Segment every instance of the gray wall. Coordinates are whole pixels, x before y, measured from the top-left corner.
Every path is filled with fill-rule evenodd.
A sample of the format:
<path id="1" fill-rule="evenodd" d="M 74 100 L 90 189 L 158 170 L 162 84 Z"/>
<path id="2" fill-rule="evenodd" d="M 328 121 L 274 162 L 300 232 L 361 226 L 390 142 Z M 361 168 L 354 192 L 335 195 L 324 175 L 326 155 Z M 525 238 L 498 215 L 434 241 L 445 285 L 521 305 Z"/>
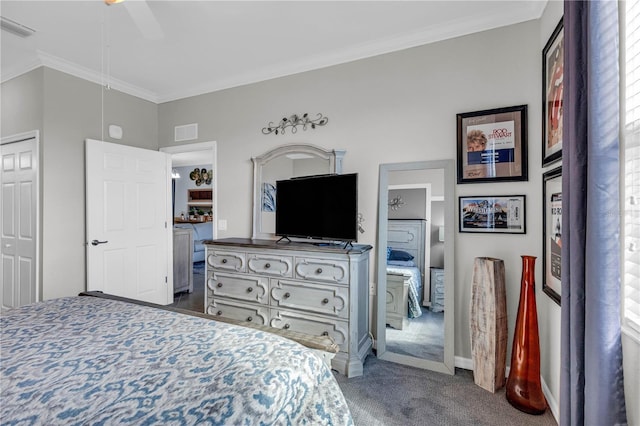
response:
<path id="1" fill-rule="evenodd" d="M 85 193 L 84 142 L 86 138 L 102 139 L 102 118 L 104 109 L 104 140 L 144 148 L 157 150 L 157 105 L 113 90 L 105 91 L 103 108 L 100 86 L 48 68 L 40 68 L 2 84 L 2 137 L 32 130 L 40 130 L 41 209 L 42 213 L 41 295 L 43 299 L 74 295 L 86 289 L 85 252 Z M 124 128 L 122 141 L 115 141 L 106 136 L 108 124 L 117 124 Z"/>
<path id="2" fill-rule="evenodd" d="M 216 141 L 218 149 L 219 219 L 227 219 L 228 229 L 219 233 L 220 237 L 247 237 L 251 235 L 252 170 L 250 158 L 282 144 L 309 143 L 327 148 L 346 149 L 343 173 L 359 172 L 359 209 L 364 216 L 366 233 L 359 236 L 359 242 L 376 245 L 378 167 L 379 163 L 449 159 L 456 158 L 456 113 L 523 104 L 529 105 L 529 182 L 457 185 L 456 195 L 526 194 L 528 202 L 527 235 L 508 235 L 456 234 L 456 274 L 455 290 L 456 322 L 455 355 L 465 359 L 471 358 L 469 326 L 470 285 L 473 261 L 476 256 L 490 256 L 505 259 L 510 342 L 512 338 L 520 289 L 521 255 L 541 256 L 541 218 L 538 213 L 541 196 L 541 50 L 562 13 L 562 3 L 551 2 L 543 20 L 532 21 L 345 64 L 159 105 L 159 146 L 172 146 L 174 125 L 199 122 L 199 141 Z M 542 292 L 538 292 L 543 377 L 552 394 L 557 396 L 559 391 L 559 307 Z M 262 135 L 260 129 L 280 117 L 305 112 L 312 114 L 321 113 L 330 118 L 327 126 L 294 134 Z M 539 260 L 536 266 L 538 281 L 543 277 Z M 375 279 L 372 258 L 371 280 Z"/>

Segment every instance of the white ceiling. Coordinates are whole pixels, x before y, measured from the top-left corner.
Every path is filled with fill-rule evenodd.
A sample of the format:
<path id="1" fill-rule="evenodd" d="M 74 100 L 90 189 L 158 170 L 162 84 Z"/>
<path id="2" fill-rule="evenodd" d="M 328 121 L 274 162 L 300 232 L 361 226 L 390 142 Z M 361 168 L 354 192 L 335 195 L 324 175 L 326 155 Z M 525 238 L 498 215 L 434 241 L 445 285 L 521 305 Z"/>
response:
<path id="1" fill-rule="evenodd" d="M 150 22 L 133 18 L 130 10 L 138 0 L 128 0 L 124 3 L 108 6 L 101 0 L 69 1 L 17 1 L 1 0 L 0 15 L 36 30 L 35 34 L 25 39 L 1 30 L 0 78 L 3 82 L 41 65 L 45 65 L 99 83 L 108 84 L 115 89 L 158 103 L 315 69 L 480 31 L 539 18 L 547 0 L 481 1 L 240 1 L 146 1 L 160 27 L 163 38 L 156 40 L 143 37 L 141 30 Z"/>

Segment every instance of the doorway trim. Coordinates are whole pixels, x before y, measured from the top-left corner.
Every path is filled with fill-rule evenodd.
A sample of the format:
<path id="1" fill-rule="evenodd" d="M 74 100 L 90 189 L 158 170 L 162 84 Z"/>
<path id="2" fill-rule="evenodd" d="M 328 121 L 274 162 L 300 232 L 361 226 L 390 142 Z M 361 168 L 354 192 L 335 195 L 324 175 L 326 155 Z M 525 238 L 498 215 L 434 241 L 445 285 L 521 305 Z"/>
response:
<path id="1" fill-rule="evenodd" d="M 203 142 L 179 145 L 169 146 L 160 148 L 159 151 L 164 152 L 171 155 L 174 154 L 190 152 L 211 150 L 212 154 L 211 163 L 212 164 L 214 188 L 218 188 L 217 161 L 217 141 L 210 141 L 208 142 Z M 213 206 L 213 215 L 214 219 L 212 222 L 214 239 L 216 239 L 218 235 L 218 208 L 217 197 L 218 191 L 214 189 L 212 198 Z M 173 223 L 173 217 L 174 213 L 172 210 L 171 215 L 168 219 L 168 223 Z"/>
<path id="2" fill-rule="evenodd" d="M 35 234 L 35 244 L 36 248 L 35 259 L 36 268 L 35 275 L 35 288 L 36 302 L 41 301 L 43 292 L 41 278 L 41 255 L 42 251 L 41 242 L 41 196 L 40 192 L 41 184 L 41 174 L 40 143 L 39 130 L 34 130 L 0 138 L 0 145 L 22 142 L 33 138 L 35 142 L 35 157 L 36 165 L 35 169 L 36 177 L 35 182 L 36 186 L 35 191 L 36 191 L 35 220 L 36 225 Z M 0 261 L 0 271 L 2 268 L 2 264 Z"/>

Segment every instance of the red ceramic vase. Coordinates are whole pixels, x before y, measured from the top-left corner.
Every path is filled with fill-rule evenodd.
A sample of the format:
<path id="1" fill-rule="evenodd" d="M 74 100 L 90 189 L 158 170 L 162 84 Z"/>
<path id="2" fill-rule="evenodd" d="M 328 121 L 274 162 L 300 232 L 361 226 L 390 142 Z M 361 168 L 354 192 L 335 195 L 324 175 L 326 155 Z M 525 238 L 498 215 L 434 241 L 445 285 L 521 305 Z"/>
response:
<path id="1" fill-rule="evenodd" d="M 506 386 L 506 398 L 511 405 L 524 412 L 531 414 L 541 414 L 545 412 L 547 404 L 542 391 L 540 375 L 540 356 L 539 337 L 535 291 L 535 256 L 522 256 L 522 272 L 520 296 L 512 349 L 510 370 Z"/>

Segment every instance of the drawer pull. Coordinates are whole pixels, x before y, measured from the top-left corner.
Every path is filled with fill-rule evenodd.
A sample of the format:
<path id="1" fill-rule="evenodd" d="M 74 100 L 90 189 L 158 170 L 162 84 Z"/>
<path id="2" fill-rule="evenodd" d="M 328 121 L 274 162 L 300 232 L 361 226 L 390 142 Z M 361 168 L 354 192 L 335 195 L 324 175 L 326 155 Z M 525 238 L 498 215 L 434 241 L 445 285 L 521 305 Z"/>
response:
<path id="1" fill-rule="evenodd" d="M 247 292 L 250 293 L 254 290 L 252 289 L 254 288 L 250 287 L 248 289 L 247 287 Z"/>
<path id="2" fill-rule="evenodd" d="M 322 336 L 329 336 L 329 335 L 328 331 L 324 331 L 322 334 Z"/>
<path id="3" fill-rule="evenodd" d="M 317 274 L 321 274 L 323 272 L 322 268 L 317 268 L 316 273 Z"/>
<path id="4" fill-rule="evenodd" d="M 289 329 L 290 327 L 290 323 L 289 325 L 288 323 L 283 326 L 284 329 Z"/>
<path id="5" fill-rule="evenodd" d="M 218 281 L 217 287 L 221 288 L 222 286 L 223 288 L 223 283 L 219 282 Z"/>
<path id="6" fill-rule="evenodd" d="M 322 304 L 326 304 L 329 303 L 329 299 L 327 298 L 326 298 L 322 300 Z"/>
<path id="7" fill-rule="evenodd" d="M 270 263 L 266 263 L 265 265 L 265 269 L 269 269 L 271 267 Z"/>
<path id="8" fill-rule="evenodd" d="M 253 319 L 250 315 L 247 319 L 248 322 L 251 322 Z"/>
<path id="9" fill-rule="evenodd" d="M 223 258 L 222 261 L 223 264 L 226 264 L 228 260 L 225 258 Z"/>
<path id="10" fill-rule="evenodd" d="M 284 298 L 289 298 L 291 296 L 289 292 L 288 292 L 284 294 Z"/>
<path id="11" fill-rule="evenodd" d="M 217 311 L 217 315 L 219 316 L 222 315 L 222 311 Z"/>

